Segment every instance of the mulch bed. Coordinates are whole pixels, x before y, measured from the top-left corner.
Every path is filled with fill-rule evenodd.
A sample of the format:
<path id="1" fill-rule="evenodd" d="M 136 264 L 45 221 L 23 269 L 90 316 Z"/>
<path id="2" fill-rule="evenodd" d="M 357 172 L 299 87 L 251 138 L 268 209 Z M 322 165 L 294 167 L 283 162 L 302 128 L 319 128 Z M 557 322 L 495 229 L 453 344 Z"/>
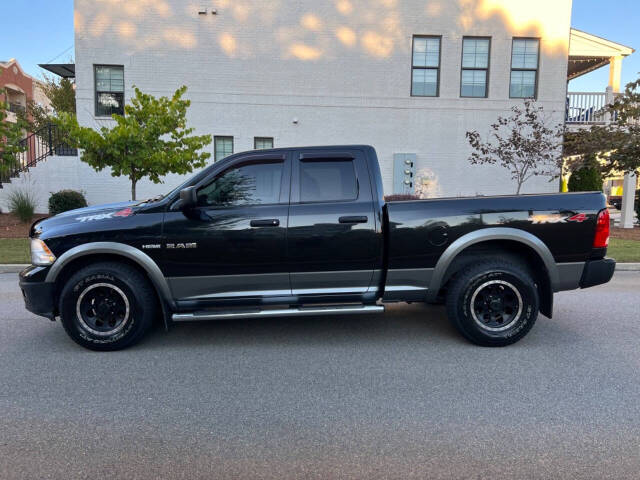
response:
<path id="1" fill-rule="evenodd" d="M 632 229 L 615 228 L 611 228 L 611 238 L 640 241 L 640 227 L 637 226 Z"/>
<path id="2" fill-rule="evenodd" d="M 0 214 L 0 238 L 27 238 L 31 224 L 40 218 L 46 217 L 48 215 L 35 215 L 31 222 L 25 223 L 20 222 L 18 218 L 11 214 L 4 214 Z"/>

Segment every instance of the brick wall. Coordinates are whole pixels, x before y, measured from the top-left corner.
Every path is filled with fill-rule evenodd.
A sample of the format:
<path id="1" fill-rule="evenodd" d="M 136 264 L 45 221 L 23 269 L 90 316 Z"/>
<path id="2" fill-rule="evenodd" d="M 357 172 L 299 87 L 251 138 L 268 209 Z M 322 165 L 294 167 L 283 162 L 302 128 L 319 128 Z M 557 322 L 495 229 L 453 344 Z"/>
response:
<path id="1" fill-rule="evenodd" d="M 429 168 L 442 195 L 504 194 L 516 191 L 511 178 L 498 167 L 469 166 L 469 148 L 464 134 L 469 130 L 488 131 L 488 126 L 519 101 L 509 99 L 510 58 L 513 36 L 541 37 L 538 99 L 553 122 L 563 122 L 566 90 L 567 56 L 571 0 L 527 2 L 473 0 L 458 2 L 405 0 L 356 1 L 352 0 L 291 2 L 264 0 L 184 2 L 180 0 L 161 0 L 144 5 L 140 2 L 100 2 L 76 0 L 76 60 L 78 115 L 82 124 L 97 127 L 111 122 L 94 116 L 93 64 L 124 64 L 126 96 L 131 96 L 133 84 L 154 95 L 169 95 L 183 83 L 189 87 L 188 96 L 192 101 L 188 119 L 198 133 L 234 136 L 235 152 L 253 148 L 253 136 L 275 137 L 275 146 L 351 143 L 373 144 L 379 154 L 386 191 L 392 190 L 393 153 L 417 153 L 417 169 Z M 442 35 L 440 98 L 410 97 L 411 38 L 414 34 Z M 462 36 L 492 36 L 488 99 L 459 98 Z M 538 177 L 525 185 L 524 192 L 557 192 L 557 184 Z M 112 182 L 108 174 L 99 174 L 95 184 L 84 182 L 86 192 L 102 190 L 102 179 Z M 129 194 L 125 180 L 122 186 L 98 198 Z M 166 187 L 149 187 L 148 192 L 166 191 Z M 208 7 L 208 15 L 198 15 L 200 6 Z"/>
<path id="2" fill-rule="evenodd" d="M 0 67 L 0 89 L 1 89 L 8 85 L 14 85 L 20 88 L 24 92 L 27 99 L 33 99 L 33 79 L 29 76 L 24 74 L 19 66 L 14 63 L 8 63 L 6 68 L 1 66 Z M 4 95 L 0 95 L 0 99 L 5 100 Z"/>

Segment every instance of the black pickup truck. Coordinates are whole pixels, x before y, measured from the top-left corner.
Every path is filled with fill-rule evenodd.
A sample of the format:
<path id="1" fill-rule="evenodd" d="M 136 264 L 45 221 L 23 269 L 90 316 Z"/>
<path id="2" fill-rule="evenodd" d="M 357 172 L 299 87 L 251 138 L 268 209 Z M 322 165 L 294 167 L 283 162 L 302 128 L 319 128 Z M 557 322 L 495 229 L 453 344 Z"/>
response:
<path id="1" fill-rule="evenodd" d="M 137 343 L 161 316 L 167 329 L 172 322 L 258 317 L 384 312 L 385 302 L 446 302 L 448 317 L 468 340 L 484 346 L 503 346 L 518 341 L 532 328 L 539 312 L 551 318 L 554 292 L 594 286 L 611 280 L 616 262 L 606 257 L 609 233 L 609 216 L 602 193 L 552 194 L 385 202 L 376 151 L 371 147 L 355 145 L 275 149 L 240 153 L 213 164 L 166 195 L 145 201 L 97 206 L 71 211 L 36 222 L 30 231 L 32 264 L 19 275 L 27 310 L 54 320 L 58 316 L 70 337 L 79 344 L 95 350 L 115 350 Z"/>

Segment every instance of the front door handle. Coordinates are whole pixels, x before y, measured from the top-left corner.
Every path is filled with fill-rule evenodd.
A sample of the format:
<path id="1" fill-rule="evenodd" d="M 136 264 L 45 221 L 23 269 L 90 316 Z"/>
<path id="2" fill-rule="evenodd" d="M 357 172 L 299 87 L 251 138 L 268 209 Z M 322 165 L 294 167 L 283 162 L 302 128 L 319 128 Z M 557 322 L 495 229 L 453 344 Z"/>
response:
<path id="1" fill-rule="evenodd" d="M 253 227 L 276 227 L 280 225 L 280 223 L 279 219 L 260 219 L 258 220 L 251 220 L 250 222 L 250 226 Z"/>
<path id="2" fill-rule="evenodd" d="M 345 224 L 360 223 L 367 223 L 369 217 L 365 216 L 341 216 L 343 217 L 339 217 L 339 223 Z"/>

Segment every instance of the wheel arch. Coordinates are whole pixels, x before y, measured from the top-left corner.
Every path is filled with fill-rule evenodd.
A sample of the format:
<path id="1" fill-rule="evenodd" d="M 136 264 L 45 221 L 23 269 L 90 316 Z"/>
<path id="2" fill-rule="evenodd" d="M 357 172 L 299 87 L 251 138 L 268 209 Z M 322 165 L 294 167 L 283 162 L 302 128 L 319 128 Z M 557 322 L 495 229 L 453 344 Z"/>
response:
<path id="1" fill-rule="evenodd" d="M 91 242 L 72 248 L 59 257 L 53 264 L 44 281 L 55 284 L 60 279 L 68 278 L 70 274 L 85 265 L 101 261 L 121 261 L 137 268 L 145 274 L 155 290 L 166 318 L 166 306 L 175 307 L 168 283 L 155 261 L 145 253 L 129 245 L 116 242 Z"/>
<path id="2" fill-rule="evenodd" d="M 546 317 L 551 317 L 552 313 L 554 285 L 559 282 L 559 274 L 554 258 L 547 246 L 538 238 L 527 232 L 511 228 L 488 228 L 469 233 L 456 240 L 447 248 L 438 261 L 432 275 L 428 292 L 428 301 L 434 301 L 451 278 L 460 270 L 480 256 L 494 253 L 504 255 L 504 254 L 523 259 L 536 278 L 540 296 L 540 310 Z"/>

